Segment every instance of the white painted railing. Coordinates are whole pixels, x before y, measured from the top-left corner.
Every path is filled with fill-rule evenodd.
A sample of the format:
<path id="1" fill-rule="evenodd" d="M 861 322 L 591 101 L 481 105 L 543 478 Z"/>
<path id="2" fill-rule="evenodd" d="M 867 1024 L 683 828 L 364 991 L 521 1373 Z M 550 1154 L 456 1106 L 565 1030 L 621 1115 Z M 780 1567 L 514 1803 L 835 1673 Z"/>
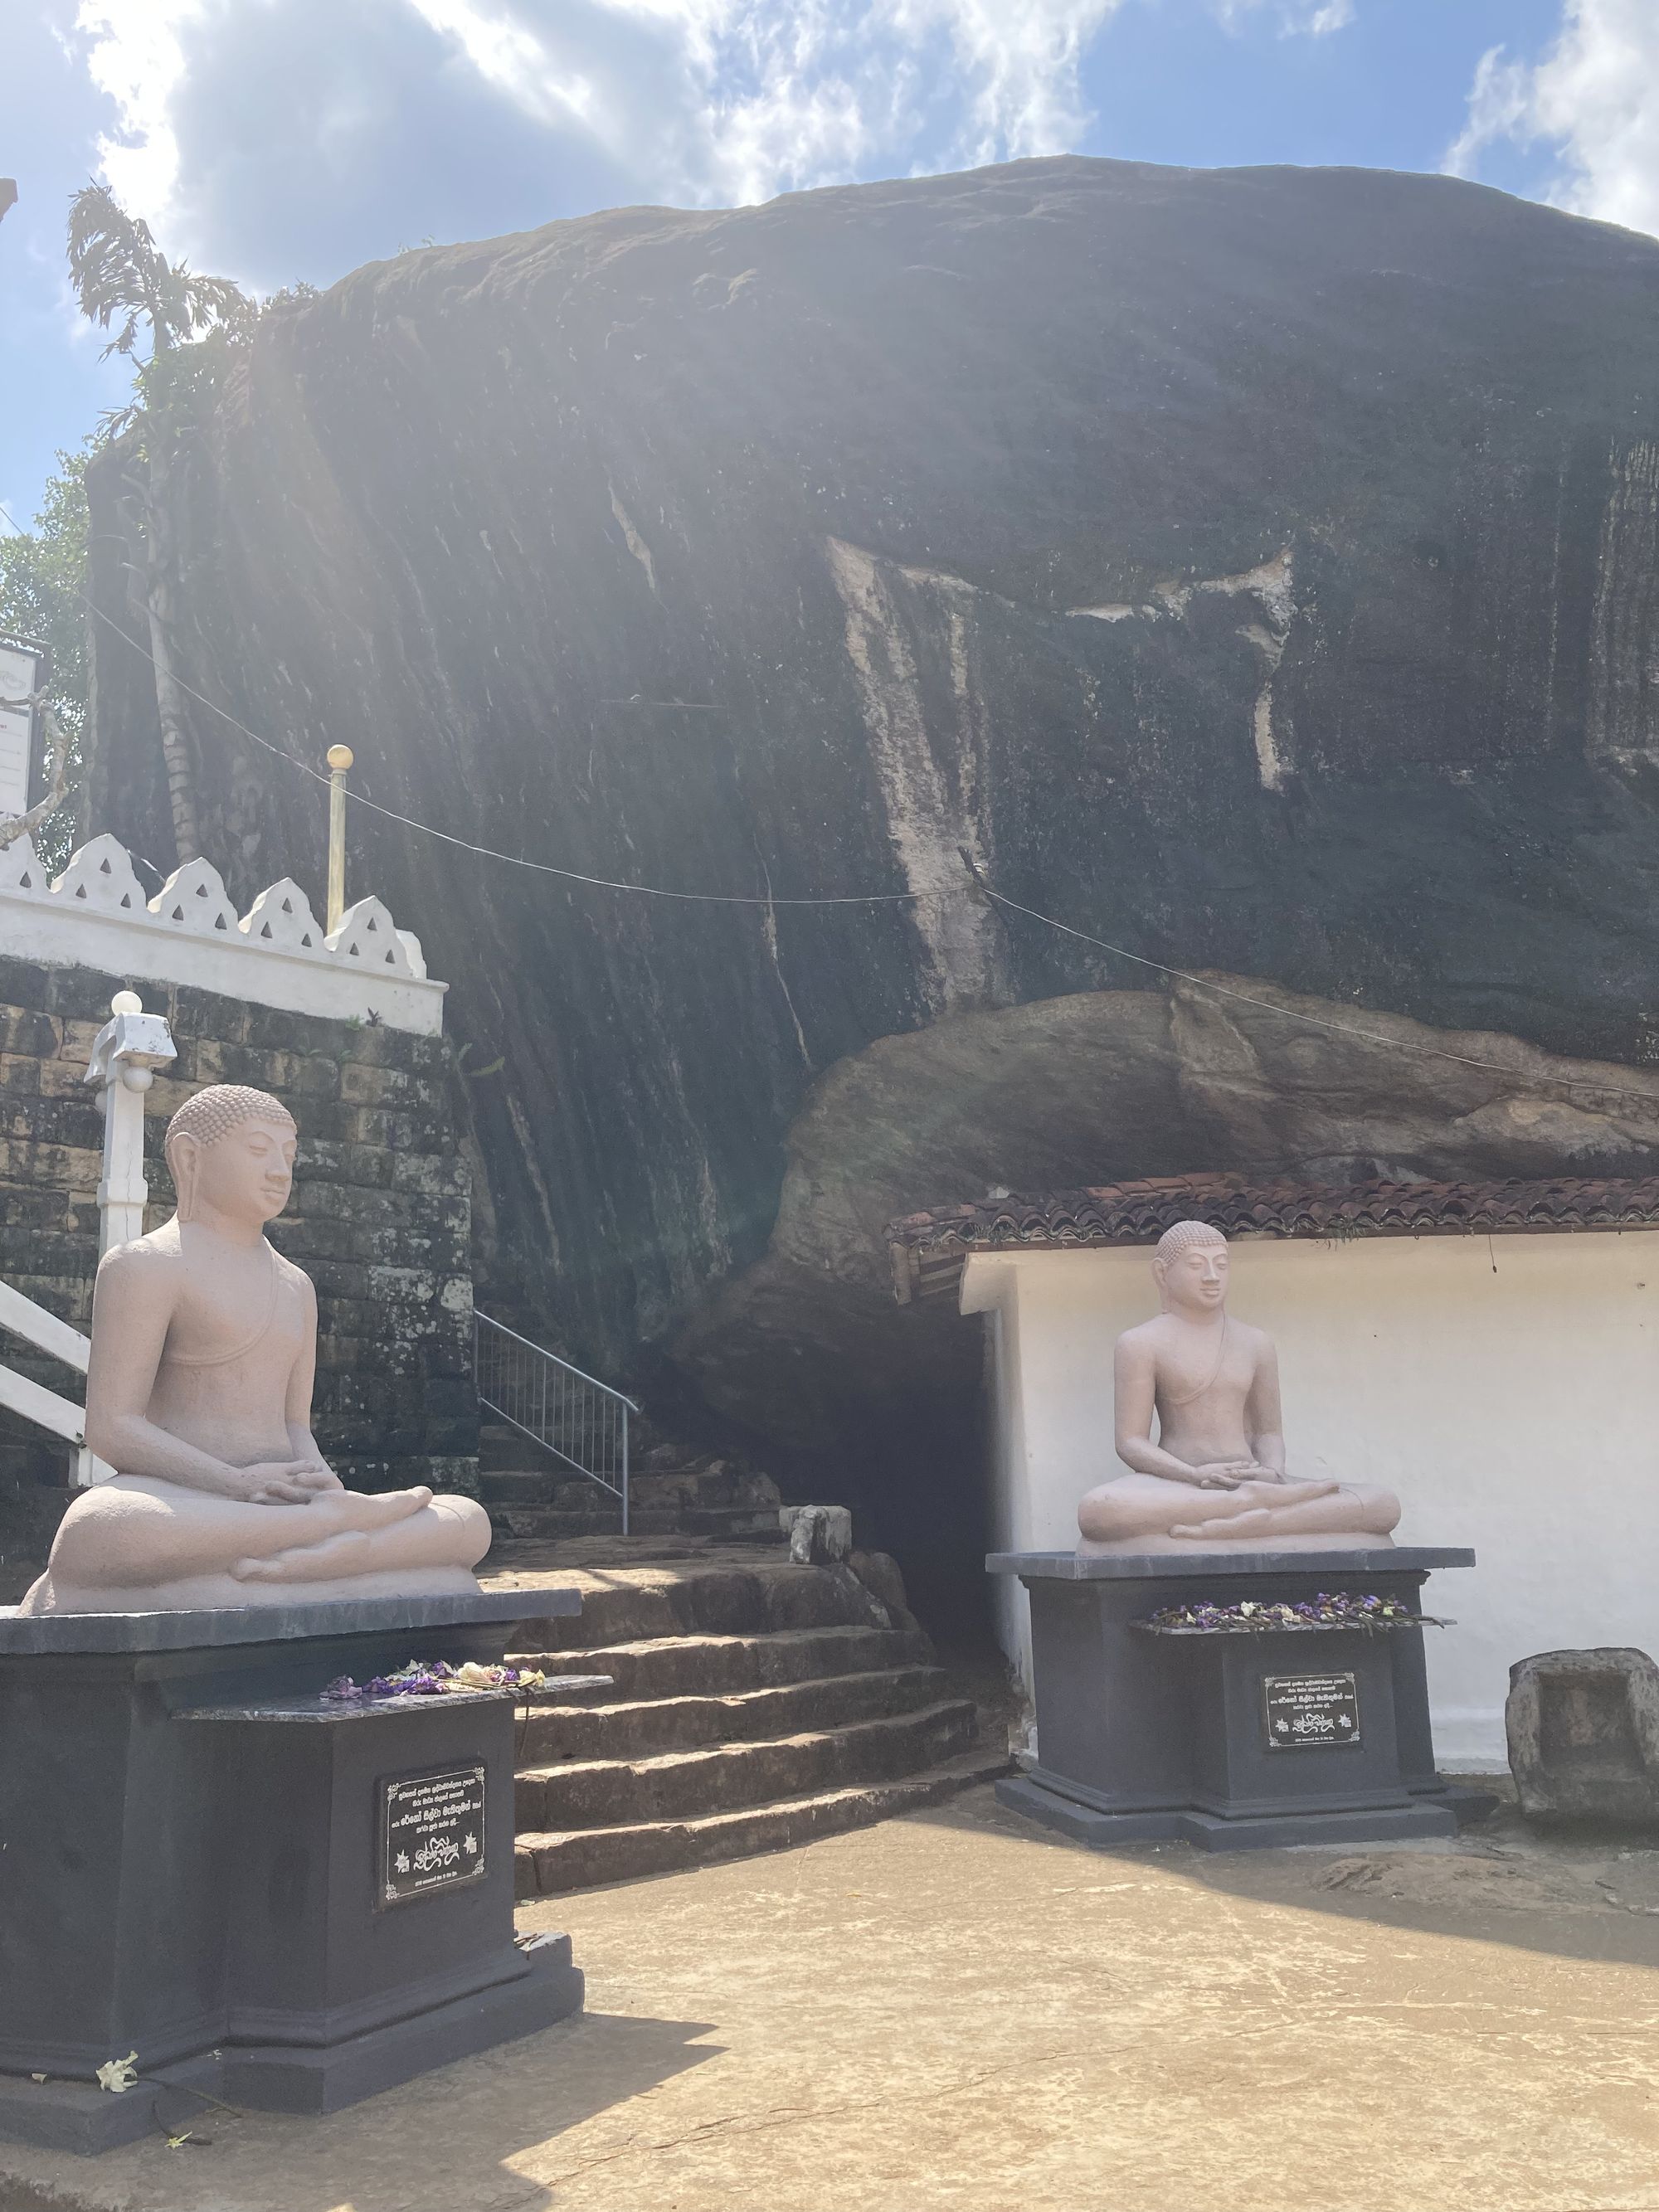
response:
<path id="1" fill-rule="evenodd" d="M 88 1363 L 89 1339 L 9 1285 L 0 1281 L 0 1328 L 85 1374 Z M 84 1442 L 84 1414 L 81 1406 L 11 1369 L 0 1364 L 0 1405 L 80 1448 Z"/>
<path id="2" fill-rule="evenodd" d="M 147 899 L 128 850 L 106 833 L 77 849 L 59 877 L 50 879 L 27 835 L 0 850 L 0 941 L 13 957 L 58 965 L 79 964 L 139 980 L 187 985 L 263 1005 L 336 1019 L 374 1019 L 401 1030 L 434 1035 L 441 1030 L 445 985 L 428 978 L 418 938 L 398 927 L 380 898 L 365 896 L 345 910 L 337 928 L 326 933 L 299 884 L 287 878 L 262 891 L 240 919 L 216 868 L 203 859 L 175 869 L 155 896 Z"/>
<path id="3" fill-rule="evenodd" d="M 99 1255 L 143 1234 L 148 1187 L 143 1170 L 144 1098 L 157 1070 L 172 1063 L 177 1055 L 167 1023 L 160 1016 L 146 1013 L 137 994 L 121 990 L 112 999 L 112 1018 L 96 1036 L 83 1080 L 101 1087 L 104 1122 L 102 1173 L 96 1194 L 100 1214 Z M 77 1487 L 107 1480 L 114 1470 L 85 1449 L 83 1409 L 24 1375 L 0 1365 L 0 1404 L 79 1447 L 75 1474 Z M 84 1373 L 88 1366 L 89 1340 L 13 1287 L 0 1281 L 0 1326 Z"/>

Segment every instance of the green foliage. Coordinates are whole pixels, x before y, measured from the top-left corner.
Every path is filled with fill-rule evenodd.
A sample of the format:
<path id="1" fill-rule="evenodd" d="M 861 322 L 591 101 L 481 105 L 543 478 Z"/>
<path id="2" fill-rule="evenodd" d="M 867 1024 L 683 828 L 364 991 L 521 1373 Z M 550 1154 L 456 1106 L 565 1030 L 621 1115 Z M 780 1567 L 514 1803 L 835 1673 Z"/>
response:
<path id="1" fill-rule="evenodd" d="M 103 437 L 131 431 L 143 466 L 141 493 L 146 599 L 155 656 L 156 707 L 178 852 L 182 859 L 198 850 L 194 777 L 181 688 L 171 665 L 170 602 L 179 580 L 167 526 L 169 474 L 181 433 L 204 420 L 230 349 L 247 337 L 257 318 L 257 309 L 230 280 L 194 275 L 183 262 L 168 262 L 143 220 L 127 215 L 106 185 L 88 185 L 71 202 L 66 250 L 71 283 L 82 313 L 112 335 L 103 352 L 137 359 L 140 339 L 149 339 L 149 355 L 137 364 L 135 404 L 105 418 Z"/>
<path id="2" fill-rule="evenodd" d="M 49 478 L 33 528 L 21 536 L 0 535 L 0 632 L 47 647 L 52 659 L 45 695 L 71 738 L 71 790 L 79 779 L 87 708 L 87 614 L 81 593 L 84 588 L 88 529 L 85 474 L 90 451 L 58 453 L 58 473 Z M 47 868 L 56 870 L 68 859 L 75 811 L 71 799 L 42 826 L 34 841 Z"/>
<path id="3" fill-rule="evenodd" d="M 194 275 L 183 262 L 169 264 L 143 220 L 128 216 L 106 185 L 88 185 L 71 202 L 67 250 L 71 283 L 82 312 L 106 331 L 117 326 L 104 354 L 131 355 L 143 327 L 149 332 L 153 359 L 216 329 L 238 336 L 250 328 L 257 311 L 233 282 Z"/>
<path id="4" fill-rule="evenodd" d="M 134 402 L 105 417 L 101 433 L 106 439 L 131 428 L 175 431 L 204 416 L 232 346 L 248 337 L 258 311 L 231 280 L 195 275 L 182 263 L 169 263 L 143 220 L 128 216 L 106 185 L 89 185 L 75 196 L 70 206 L 67 252 L 71 283 L 82 313 L 102 329 L 114 331 L 103 355 L 136 356 L 141 337 L 149 337 L 149 357 L 137 364 Z"/>

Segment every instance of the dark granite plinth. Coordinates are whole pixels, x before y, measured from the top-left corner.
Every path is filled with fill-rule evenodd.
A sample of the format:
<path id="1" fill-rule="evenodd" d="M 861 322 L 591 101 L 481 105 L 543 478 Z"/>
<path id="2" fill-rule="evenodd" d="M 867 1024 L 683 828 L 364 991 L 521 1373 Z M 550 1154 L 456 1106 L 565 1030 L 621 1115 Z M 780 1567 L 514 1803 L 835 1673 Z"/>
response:
<path id="1" fill-rule="evenodd" d="M 1370 1552 L 1166 1554 L 1080 1557 L 1072 1553 L 992 1554 L 989 1571 L 1018 1575 L 1030 1591 L 1038 1752 L 1022 1777 L 998 1785 L 1002 1802 L 1093 1844 L 1179 1837 L 1212 1850 L 1445 1833 L 1493 1801 L 1452 1789 L 1435 1770 L 1420 1628 L 1170 1637 L 1135 1626 L 1166 1607 L 1202 1601 L 1300 1601 L 1323 1591 L 1376 1593 L 1416 1609 L 1428 1570 L 1474 1563 L 1467 1549 L 1394 1547 Z M 1353 1723 L 1348 1737 L 1275 1732 L 1267 1685 L 1318 1676 L 1338 1680 Z"/>
<path id="2" fill-rule="evenodd" d="M 325 1710 L 316 1694 L 337 1674 L 364 1680 L 414 1658 L 499 1661 L 517 1623 L 577 1612 L 574 1591 L 241 1612 L 0 1619 L 0 2129 L 62 2147 L 97 2148 L 139 2131 L 140 2093 L 72 2094 L 104 2061 L 137 2049 L 142 2074 L 204 2086 L 234 2102 L 284 2111 L 321 2112 L 580 2008 L 582 1980 L 568 1960 L 522 1953 L 513 1944 L 514 1719 L 511 1696 L 500 1692 Z M 388 1905 L 377 1868 L 381 1786 L 389 1780 L 478 1768 L 478 1875 Z"/>
<path id="3" fill-rule="evenodd" d="M 350 1601 L 149 1612 L 22 1615 L 15 1606 L 0 1607 L 0 1657 L 37 1653 L 153 1652 L 282 1643 L 301 1638 L 396 1635 L 405 1630 L 477 1628 L 487 1641 L 499 1629 L 504 1637 L 518 1622 L 572 1617 L 581 1610 L 579 1591 L 552 1588 L 545 1590 L 480 1591 L 477 1595 L 370 1598 Z"/>

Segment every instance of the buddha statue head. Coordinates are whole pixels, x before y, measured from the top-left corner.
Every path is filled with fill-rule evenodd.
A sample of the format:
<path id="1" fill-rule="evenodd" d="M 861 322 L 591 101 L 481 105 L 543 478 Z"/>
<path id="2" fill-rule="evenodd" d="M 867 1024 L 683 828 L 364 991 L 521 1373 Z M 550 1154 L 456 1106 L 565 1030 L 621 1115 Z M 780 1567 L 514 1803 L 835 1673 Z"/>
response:
<path id="1" fill-rule="evenodd" d="M 259 1230 L 283 1212 L 291 1191 L 297 1132 L 293 1115 L 275 1095 L 247 1086 L 221 1085 L 204 1088 L 177 1110 L 167 1125 L 163 1149 L 177 1194 L 177 1217 L 181 1224 L 213 1217 Z"/>
<path id="2" fill-rule="evenodd" d="M 1180 1310 L 1200 1318 L 1224 1306 L 1228 1289 L 1229 1259 L 1226 1240 L 1221 1232 L 1206 1224 L 1188 1219 L 1174 1224 L 1164 1234 L 1155 1249 L 1152 1267 L 1164 1311 Z"/>

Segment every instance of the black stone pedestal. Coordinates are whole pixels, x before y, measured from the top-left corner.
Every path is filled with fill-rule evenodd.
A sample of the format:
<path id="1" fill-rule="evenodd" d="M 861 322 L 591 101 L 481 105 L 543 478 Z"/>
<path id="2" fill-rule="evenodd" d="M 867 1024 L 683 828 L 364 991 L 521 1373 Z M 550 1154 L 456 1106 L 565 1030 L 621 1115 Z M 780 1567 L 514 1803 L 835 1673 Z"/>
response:
<path id="1" fill-rule="evenodd" d="M 1030 1595 L 1037 1751 L 1019 1776 L 997 1784 L 1001 1802 L 1092 1845 L 1178 1838 L 1214 1850 L 1445 1834 L 1496 1801 L 1450 1785 L 1435 1771 L 1420 1627 L 1167 1637 L 1138 1626 L 1167 1607 L 1201 1601 L 1304 1601 L 1324 1591 L 1391 1596 L 1415 1610 L 1429 1569 L 1474 1564 L 1469 1550 L 1394 1547 L 1358 1552 L 1081 1557 L 1073 1553 L 992 1554 L 989 1571 L 1018 1575 Z"/>
<path id="2" fill-rule="evenodd" d="M 578 1611 L 574 1590 L 295 1607 L 28 1619 L 0 1611 L 0 2133 L 62 2148 L 102 2149 L 203 2109 L 188 2087 L 259 2110 L 320 2113 L 580 2009 L 583 1985 L 563 1936 L 528 1954 L 514 1943 L 514 1717 L 511 1693 L 486 1692 L 359 1705 L 326 1703 L 318 1692 L 341 1674 L 362 1682 L 414 1659 L 499 1661 L 518 1622 Z M 143 2083 L 120 2094 L 95 2087 L 96 2067 L 135 2050 Z"/>

